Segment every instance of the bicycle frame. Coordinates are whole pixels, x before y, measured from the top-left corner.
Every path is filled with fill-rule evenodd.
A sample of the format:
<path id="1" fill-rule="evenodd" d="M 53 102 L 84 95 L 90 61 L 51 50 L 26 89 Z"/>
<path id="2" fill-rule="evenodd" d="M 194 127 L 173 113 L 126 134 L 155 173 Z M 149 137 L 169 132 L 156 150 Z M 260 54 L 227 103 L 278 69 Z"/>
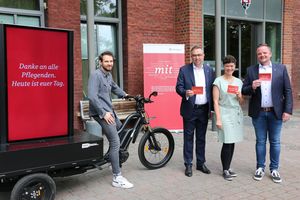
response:
<path id="1" fill-rule="evenodd" d="M 136 113 L 133 113 L 128 116 L 122 126 L 118 131 L 119 136 L 121 140 L 120 143 L 120 149 L 127 150 L 129 146 L 130 142 L 135 143 L 135 142 L 140 131 L 142 127 L 148 124 L 149 124 L 144 112 L 140 111 L 137 110 Z M 127 130 L 125 129 L 130 122 L 131 122 L 134 121 L 134 123 L 133 127 Z"/>
<path id="2" fill-rule="evenodd" d="M 140 131 L 144 133 L 139 143 L 138 152 L 139 158 L 142 164 L 149 169 L 156 169 L 161 167 L 165 165 L 171 158 L 174 151 L 174 140 L 172 134 L 166 129 L 162 127 L 157 127 L 153 130 L 149 124 L 149 118 L 146 113 L 144 107 L 144 103 L 152 103 L 151 96 L 157 96 L 157 92 L 152 92 L 148 98 L 138 95 L 134 97 L 130 96 L 126 96 L 126 98 L 131 99 L 133 98 L 136 102 L 136 111 L 127 116 L 124 122 L 121 127 L 117 132 L 120 139 L 120 149 L 119 151 L 120 165 L 125 162 L 129 158 L 128 148 L 131 142 L 134 144 Z M 166 154 L 164 153 L 162 157 L 160 157 L 158 162 L 149 161 L 145 155 L 145 151 L 150 152 L 150 154 L 155 155 L 163 150 L 160 141 L 156 138 L 161 135 L 167 140 L 167 146 L 163 146 L 168 150 Z M 107 152 L 104 156 L 104 159 L 94 166 L 100 169 L 102 168 L 100 166 L 109 162 L 109 148 Z"/>
<path id="3" fill-rule="evenodd" d="M 120 149 L 125 150 L 127 150 L 129 146 L 130 142 L 135 143 L 135 142 L 140 131 L 144 131 L 144 132 L 151 131 L 151 127 L 149 125 L 149 119 L 146 114 L 144 107 L 145 102 L 146 103 L 152 103 L 151 96 L 157 96 L 157 92 L 152 92 L 149 97 L 150 98 L 145 98 L 141 96 L 140 95 L 135 97 L 129 96 L 127 97 L 129 98 L 133 98 L 136 102 L 136 112 L 129 115 L 125 120 L 125 121 L 122 126 L 118 131 L 118 134 L 120 138 Z M 131 122 L 134 121 L 134 123 L 133 127 L 128 130 L 125 129 L 130 122 Z M 143 127 L 145 128 L 142 130 L 142 126 Z"/>

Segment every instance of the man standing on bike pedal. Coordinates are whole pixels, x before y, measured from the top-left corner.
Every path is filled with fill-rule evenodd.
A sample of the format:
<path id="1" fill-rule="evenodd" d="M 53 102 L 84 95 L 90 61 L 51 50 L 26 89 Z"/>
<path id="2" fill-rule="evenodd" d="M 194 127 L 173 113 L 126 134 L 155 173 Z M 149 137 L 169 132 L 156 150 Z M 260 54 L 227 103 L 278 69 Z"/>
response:
<path id="1" fill-rule="evenodd" d="M 113 81 L 111 72 L 114 64 L 114 58 L 112 52 L 106 51 L 99 55 L 99 60 L 100 68 L 96 69 L 90 76 L 88 84 L 88 96 L 90 103 L 90 116 L 92 117 L 101 125 L 102 129 L 108 140 L 110 149 L 109 152 L 109 156 L 111 163 L 112 167 L 113 179 L 112 184 L 114 187 L 125 188 L 132 188 L 134 185 L 121 175 L 121 171 L 119 161 L 120 139 L 118 135 L 117 130 L 121 127 L 122 123 L 118 118 L 113 108 L 112 104 L 111 93 L 113 93 L 120 98 L 125 97 L 127 94 Z"/>

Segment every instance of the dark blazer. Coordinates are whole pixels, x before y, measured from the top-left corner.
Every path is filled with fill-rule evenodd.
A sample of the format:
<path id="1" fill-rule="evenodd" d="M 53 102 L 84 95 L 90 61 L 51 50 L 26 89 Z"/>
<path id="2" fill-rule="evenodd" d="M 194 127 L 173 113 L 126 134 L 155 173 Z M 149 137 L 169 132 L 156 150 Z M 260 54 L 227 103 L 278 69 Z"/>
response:
<path id="1" fill-rule="evenodd" d="M 272 64 L 272 82 L 271 84 L 272 98 L 274 109 L 275 114 L 277 119 L 282 119 L 283 112 L 287 113 L 292 114 L 293 102 L 292 91 L 289 77 L 287 71 L 286 66 L 281 64 Z M 248 113 L 250 117 L 257 117 L 261 109 L 261 88 L 259 87 L 255 90 L 252 89 L 252 81 L 259 79 L 259 64 L 247 67 L 247 74 L 244 81 L 242 89 L 242 94 L 251 96 L 249 104 L 249 108 Z"/>
<path id="2" fill-rule="evenodd" d="M 180 68 L 177 80 L 176 89 L 177 94 L 179 94 L 182 98 L 180 110 L 180 113 L 183 118 L 189 118 L 191 117 L 195 102 L 196 96 L 196 95 L 193 96 L 188 98 L 188 100 L 187 101 L 186 94 L 186 90 L 191 90 L 193 85 L 194 87 L 195 85 L 195 81 L 193 69 L 193 65 L 192 63 L 184 66 Z M 207 65 L 204 65 L 204 71 L 206 83 L 206 92 L 207 98 L 209 105 L 209 114 L 212 107 L 212 85 L 215 78 L 215 75 L 213 69 Z"/>

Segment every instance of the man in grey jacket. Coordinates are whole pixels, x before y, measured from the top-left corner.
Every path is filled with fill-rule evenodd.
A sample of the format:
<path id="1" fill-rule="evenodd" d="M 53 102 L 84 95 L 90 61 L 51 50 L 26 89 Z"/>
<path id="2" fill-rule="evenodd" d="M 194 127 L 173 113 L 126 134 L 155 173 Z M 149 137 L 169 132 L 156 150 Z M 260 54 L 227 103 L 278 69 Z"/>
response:
<path id="1" fill-rule="evenodd" d="M 132 188 L 133 184 L 128 181 L 127 179 L 122 176 L 119 163 L 119 159 L 120 139 L 118 135 L 117 131 L 121 126 L 122 124 L 118 118 L 112 106 L 111 93 L 113 93 L 120 98 L 125 97 L 127 94 L 113 81 L 111 73 L 113 66 L 114 62 L 114 58 L 112 52 L 106 51 L 99 55 L 100 68 L 94 71 L 90 76 L 88 84 L 88 95 L 90 103 L 90 116 L 94 118 L 101 126 L 104 133 L 108 139 L 110 148 L 109 153 L 109 157 L 111 162 L 113 175 L 113 179 L 112 184 L 114 187 L 127 188 Z"/>

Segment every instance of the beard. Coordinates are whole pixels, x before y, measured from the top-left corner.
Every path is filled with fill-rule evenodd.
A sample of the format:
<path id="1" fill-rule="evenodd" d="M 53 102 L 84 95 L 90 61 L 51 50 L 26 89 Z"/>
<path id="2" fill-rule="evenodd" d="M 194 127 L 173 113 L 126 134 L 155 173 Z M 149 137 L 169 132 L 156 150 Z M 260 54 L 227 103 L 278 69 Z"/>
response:
<path id="1" fill-rule="evenodd" d="M 112 71 L 112 67 L 106 67 L 102 66 L 103 70 L 107 72 L 111 72 Z"/>

